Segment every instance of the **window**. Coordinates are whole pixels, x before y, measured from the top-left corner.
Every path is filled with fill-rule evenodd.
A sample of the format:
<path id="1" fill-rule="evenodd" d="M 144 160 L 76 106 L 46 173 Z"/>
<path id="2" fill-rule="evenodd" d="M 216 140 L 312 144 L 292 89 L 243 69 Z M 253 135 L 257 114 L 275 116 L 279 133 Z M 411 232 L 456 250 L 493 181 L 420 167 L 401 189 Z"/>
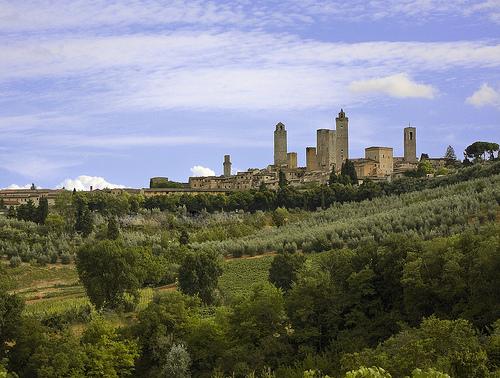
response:
<path id="1" fill-rule="evenodd" d="M 411 130 L 409 133 L 409 140 L 413 140 L 413 133 Z"/>

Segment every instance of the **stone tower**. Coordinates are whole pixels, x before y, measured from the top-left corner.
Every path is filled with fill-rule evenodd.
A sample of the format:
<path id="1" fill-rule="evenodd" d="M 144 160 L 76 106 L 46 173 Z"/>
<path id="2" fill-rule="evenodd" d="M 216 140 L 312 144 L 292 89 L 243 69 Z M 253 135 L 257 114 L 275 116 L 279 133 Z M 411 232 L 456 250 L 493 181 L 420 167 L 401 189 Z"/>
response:
<path id="1" fill-rule="evenodd" d="M 317 160 L 316 149 L 315 147 L 307 147 L 306 150 L 306 170 L 309 171 L 314 171 L 318 170 Z"/>
<path id="2" fill-rule="evenodd" d="M 405 127 L 404 130 L 404 161 L 408 163 L 417 163 L 416 144 L 416 127 Z"/>
<path id="3" fill-rule="evenodd" d="M 349 155 L 348 151 L 349 147 L 348 140 L 348 119 L 345 114 L 342 108 L 336 119 L 336 170 L 340 171 L 342 165 L 345 160 L 349 159 Z"/>
<path id="4" fill-rule="evenodd" d="M 231 168 L 232 164 L 230 160 L 230 155 L 224 155 L 223 169 L 225 178 L 226 177 L 230 177 L 231 175 Z"/>
<path id="5" fill-rule="evenodd" d="M 333 164 L 335 164 L 336 133 L 336 130 L 324 129 L 317 129 L 317 165 L 319 170 L 326 171 L 330 171 Z"/>
<path id="6" fill-rule="evenodd" d="M 274 133 L 274 165 L 277 167 L 287 164 L 287 134 L 284 123 L 279 122 L 276 126 Z"/>
<path id="7" fill-rule="evenodd" d="M 298 165 L 297 153 L 295 152 L 289 152 L 291 153 L 287 153 L 287 167 L 290 169 L 296 169 Z"/>

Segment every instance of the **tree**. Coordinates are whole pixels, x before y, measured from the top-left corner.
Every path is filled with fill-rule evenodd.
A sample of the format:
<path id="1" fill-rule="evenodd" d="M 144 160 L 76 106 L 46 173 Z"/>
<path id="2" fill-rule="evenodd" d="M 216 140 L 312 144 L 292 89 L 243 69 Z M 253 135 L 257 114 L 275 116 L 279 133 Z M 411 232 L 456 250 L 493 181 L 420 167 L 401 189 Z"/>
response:
<path id="1" fill-rule="evenodd" d="M 14 206 L 10 206 L 8 209 L 7 213 L 7 217 L 12 219 L 17 218 L 17 211 L 15 207 Z"/>
<path id="2" fill-rule="evenodd" d="M 171 348 L 166 357 L 165 362 L 162 369 L 165 377 L 180 378 L 190 378 L 191 376 L 190 371 L 191 359 L 189 354 L 185 346 L 181 344 L 174 344 Z"/>
<path id="3" fill-rule="evenodd" d="M 457 378 L 482 377 L 488 376 L 488 371 L 486 367 L 487 356 L 472 325 L 464 320 L 440 320 L 434 317 L 422 320 L 420 327 L 403 331 L 393 336 L 374 349 L 366 349 L 360 352 L 345 354 L 342 359 L 342 366 L 347 370 L 353 366 L 381 366 L 396 377 L 408 376 L 415 368 L 424 369 L 433 368 Z M 414 376 L 419 377 L 416 371 Z"/>
<path id="4" fill-rule="evenodd" d="M 195 314 L 199 302 L 177 291 L 171 291 L 158 293 L 144 310 L 140 311 L 138 315 L 138 321 L 133 327 L 133 333 L 138 339 L 142 354 L 139 364 L 138 376 L 155 376 L 154 371 L 160 374 L 164 367 L 166 358 L 174 344 L 181 340 L 185 339 L 187 335 L 190 313 Z"/>
<path id="5" fill-rule="evenodd" d="M 278 176 L 279 180 L 279 187 L 280 189 L 284 189 L 288 186 L 288 182 L 287 181 L 285 172 L 283 170 L 279 170 Z"/>
<path id="6" fill-rule="evenodd" d="M 283 253 L 277 255 L 272 262 L 269 271 L 269 281 L 286 292 L 290 289 L 292 283 L 296 281 L 297 275 L 304 264 L 306 259 L 302 254 L 296 253 Z"/>
<path id="7" fill-rule="evenodd" d="M 287 328 L 288 322 L 284 305 L 284 300 L 281 290 L 268 283 L 255 284 L 248 295 L 239 299 L 229 316 L 229 335 L 231 336 L 238 360 L 245 362 L 250 371 L 260 370 L 265 366 L 277 366 L 282 358 L 289 352 L 287 340 L 288 332 Z"/>
<path id="8" fill-rule="evenodd" d="M 272 216 L 273 222 L 277 227 L 280 227 L 286 224 L 288 220 L 289 214 L 288 210 L 286 208 L 280 207 L 278 208 L 272 212 Z"/>
<path id="9" fill-rule="evenodd" d="M 107 231 L 107 238 L 111 240 L 116 240 L 118 239 L 120 235 L 120 231 L 118 223 L 115 217 L 111 216 L 108 220 Z"/>
<path id="10" fill-rule="evenodd" d="M 0 360 L 4 357 L 3 353 L 6 346 L 6 342 L 10 341 L 14 339 L 20 326 L 21 322 L 22 313 L 24 309 L 24 302 L 22 298 L 14 294 L 9 294 L 0 286 Z"/>
<path id="11" fill-rule="evenodd" d="M 336 173 L 336 168 L 334 164 L 330 173 L 328 184 L 331 186 L 339 181 L 339 179 Z"/>
<path id="12" fill-rule="evenodd" d="M 189 243 L 189 233 L 184 229 L 180 232 L 179 241 L 180 245 L 188 245 Z"/>
<path id="13" fill-rule="evenodd" d="M 141 252 L 136 248 L 125 248 L 120 242 L 105 240 L 95 243 L 83 245 L 77 252 L 76 266 L 80 280 L 85 288 L 87 294 L 92 303 L 99 309 L 108 308 L 114 309 L 122 307 L 130 303 L 136 303 L 139 298 L 139 290 L 144 280 L 144 274 L 143 269 L 140 263 L 141 257 Z"/>
<path id="14" fill-rule="evenodd" d="M 137 344 L 134 340 L 121 339 L 115 329 L 101 318 L 98 317 L 93 319 L 84 332 L 81 338 L 82 345 L 86 356 L 84 369 L 85 371 L 85 376 L 94 377 L 124 377 L 132 375 L 135 365 L 135 360 L 139 355 L 139 349 Z"/>
<path id="15" fill-rule="evenodd" d="M 454 161 L 457 160 L 457 156 L 456 156 L 454 148 L 450 145 L 449 145 L 446 150 L 444 157 L 445 159 L 449 159 Z"/>
<path id="16" fill-rule="evenodd" d="M 353 161 L 347 160 L 342 164 L 341 171 L 341 176 L 348 177 L 350 182 L 354 185 L 357 185 L 358 182 L 357 175 Z"/>
<path id="17" fill-rule="evenodd" d="M 34 183 L 32 183 L 30 189 L 31 190 L 36 190 L 37 189 Z"/>
<path id="18" fill-rule="evenodd" d="M 425 159 L 423 160 L 421 160 L 418 164 L 417 172 L 417 176 L 424 177 L 422 176 L 426 176 L 435 172 L 435 170 L 429 160 Z"/>
<path id="19" fill-rule="evenodd" d="M 492 160 L 494 159 L 494 152 L 499 151 L 499 146 L 497 143 L 489 142 L 485 142 L 477 141 L 468 146 L 465 150 L 464 155 L 467 158 L 473 159 L 476 162 L 480 160 L 486 160 L 486 153 L 490 154 L 489 155 L 489 159 Z"/>
<path id="20" fill-rule="evenodd" d="M 189 295 L 198 295 L 204 303 L 212 303 L 214 299 L 214 294 L 218 284 L 218 280 L 222 273 L 222 264 L 220 260 L 220 256 L 214 253 L 207 252 L 190 252 L 186 254 L 179 268 L 179 287 L 182 292 Z"/>
<path id="21" fill-rule="evenodd" d="M 32 200 L 30 200 L 32 199 L 28 200 L 26 204 L 19 205 L 17 209 L 17 218 L 18 220 L 31 221 L 36 221 L 36 208 Z"/>
<path id="22" fill-rule="evenodd" d="M 76 218 L 74 227 L 76 232 L 81 233 L 85 237 L 89 236 L 92 233 L 94 221 L 92 212 L 90 211 L 87 203 L 85 199 L 75 194 Z"/>
<path id="23" fill-rule="evenodd" d="M 49 208 L 48 201 L 46 197 L 41 197 L 39 201 L 39 203 L 38 207 L 36 211 L 36 222 L 39 224 L 45 224 L 45 222 L 49 213 Z"/>

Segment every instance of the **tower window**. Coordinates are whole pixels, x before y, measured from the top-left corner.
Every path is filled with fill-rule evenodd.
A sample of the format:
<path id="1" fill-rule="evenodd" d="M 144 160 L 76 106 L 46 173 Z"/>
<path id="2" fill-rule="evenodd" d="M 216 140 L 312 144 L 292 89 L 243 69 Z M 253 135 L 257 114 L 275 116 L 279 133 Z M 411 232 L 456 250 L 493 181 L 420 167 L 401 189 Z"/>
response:
<path id="1" fill-rule="evenodd" d="M 410 131 L 409 135 L 409 139 L 412 140 L 413 140 L 413 132 Z"/>

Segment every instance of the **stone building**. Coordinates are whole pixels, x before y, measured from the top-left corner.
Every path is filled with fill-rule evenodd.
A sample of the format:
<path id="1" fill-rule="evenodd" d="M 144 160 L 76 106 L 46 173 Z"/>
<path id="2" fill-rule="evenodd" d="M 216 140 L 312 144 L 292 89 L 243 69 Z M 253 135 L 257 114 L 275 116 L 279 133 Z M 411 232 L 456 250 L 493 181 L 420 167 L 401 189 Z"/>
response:
<path id="1" fill-rule="evenodd" d="M 353 159 L 353 161 L 358 178 L 362 180 L 367 178 L 378 179 L 387 179 L 392 175 L 394 167 L 393 154 L 393 149 L 389 147 L 369 147 L 365 149 L 365 157 L 360 159 Z"/>

